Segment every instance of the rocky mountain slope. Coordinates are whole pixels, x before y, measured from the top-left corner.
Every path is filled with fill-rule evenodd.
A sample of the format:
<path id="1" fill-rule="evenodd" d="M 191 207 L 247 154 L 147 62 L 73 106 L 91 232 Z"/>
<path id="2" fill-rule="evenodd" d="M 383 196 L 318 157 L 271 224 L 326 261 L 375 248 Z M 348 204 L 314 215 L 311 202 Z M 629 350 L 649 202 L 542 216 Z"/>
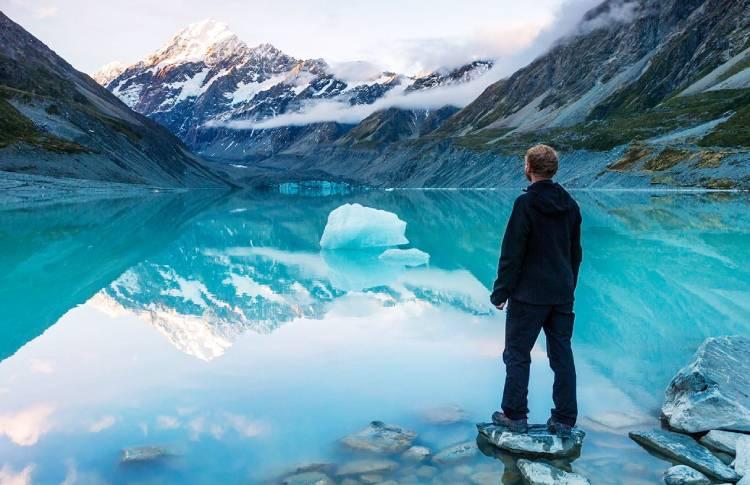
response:
<path id="1" fill-rule="evenodd" d="M 28 174 L 165 187 L 217 187 L 230 185 L 224 177 L 209 169 L 176 138 L 160 125 L 133 111 L 89 77 L 77 71 L 41 42 L 0 12 L 0 170 Z"/>
<path id="2" fill-rule="evenodd" d="M 607 0 L 585 15 L 575 32 L 560 40 L 545 54 L 510 76 L 488 87 L 476 100 L 447 120 L 438 130 L 411 141 L 380 145 L 378 152 L 319 148 L 319 168 L 336 172 L 343 161 L 348 176 L 380 185 L 411 186 L 492 186 L 524 183 L 517 161 L 529 144 L 547 141 L 563 152 L 565 181 L 576 186 L 693 186 L 724 188 L 750 188 L 750 3 L 746 0 Z M 281 160 L 266 165 L 278 167 L 289 161 Z"/>
<path id="3" fill-rule="evenodd" d="M 574 31 L 557 41 L 548 52 L 508 77 L 490 85 L 477 99 L 461 110 L 446 107 L 438 110 L 405 109 L 378 103 L 386 97 L 464 81 L 490 68 L 481 62 L 414 80 L 386 73 L 379 79 L 353 85 L 335 77 L 323 61 L 297 61 L 264 45 L 251 50 L 223 28 L 210 23 L 187 28 L 162 49 L 109 83 L 108 88 L 182 137 L 193 148 L 216 161 L 232 163 L 231 175 L 248 183 L 298 179 L 338 179 L 380 186 L 487 187 L 524 184 L 517 159 L 531 143 L 552 143 L 563 155 L 562 179 L 571 185 L 593 187 L 694 186 L 725 189 L 750 187 L 750 3 L 746 0 L 607 0 L 585 14 Z M 343 101 L 352 105 L 373 105 L 372 113 L 354 126 L 337 123 L 289 122 L 288 115 L 303 112 L 315 102 Z M 209 42 L 194 30 L 210 30 Z"/>
<path id="4" fill-rule="evenodd" d="M 313 113 L 318 109 L 341 109 L 368 105 L 410 93 L 469 82 L 487 73 L 492 66 L 491 61 L 475 61 L 457 69 L 440 71 L 416 79 L 387 71 L 361 79 L 347 79 L 321 59 L 302 60 L 291 57 L 267 43 L 250 48 L 223 24 L 209 19 L 189 26 L 175 35 L 161 48 L 142 61 L 123 69 L 118 65 L 109 65 L 93 76 L 132 108 L 165 126 L 199 154 L 226 161 L 245 161 L 266 158 L 285 150 L 304 154 L 319 144 L 331 143 L 345 135 L 356 122 L 317 122 L 314 113 L 309 121 L 275 122 L 280 115 Z M 437 114 L 408 134 L 400 133 L 395 139 L 416 137 L 429 127 L 435 128 L 446 116 Z M 429 117 L 425 112 L 405 110 L 400 116 L 413 120 Z M 399 121 L 389 129 L 399 131 Z M 388 123 L 388 119 L 381 119 L 378 124 Z"/>

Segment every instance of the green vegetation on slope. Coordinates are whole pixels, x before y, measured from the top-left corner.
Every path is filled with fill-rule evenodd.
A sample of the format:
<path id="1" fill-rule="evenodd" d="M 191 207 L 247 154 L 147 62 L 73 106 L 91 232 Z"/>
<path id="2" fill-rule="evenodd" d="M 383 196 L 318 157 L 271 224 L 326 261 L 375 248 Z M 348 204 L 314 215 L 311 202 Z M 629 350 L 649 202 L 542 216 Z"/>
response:
<path id="1" fill-rule="evenodd" d="M 485 130 L 456 139 L 459 145 L 477 151 L 490 151 L 498 153 L 509 153 L 539 141 L 546 141 L 563 150 L 584 149 L 603 151 L 633 142 L 642 141 L 718 119 L 727 114 L 735 113 L 729 120 L 721 124 L 701 140 L 700 145 L 707 146 L 750 147 L 750 89 L 716 91 L 681 97 L 674 97 L 652 108 L 639 113 L 617 114 L 607 119 L 590 121 L 571 127 L 524 133 L 509 133 L 508 129 L 498 130 Z"/>
<path id="2" fill-rule="evenodd" d="M 88 150 L 79 144 L 61 139 L 47 134 L 36 128 L 32 122 L 23 115 L 4 98 L 0 96 L 0 149 L 15 143 L 23 143 L 59 153 L 80 153 Z"/>

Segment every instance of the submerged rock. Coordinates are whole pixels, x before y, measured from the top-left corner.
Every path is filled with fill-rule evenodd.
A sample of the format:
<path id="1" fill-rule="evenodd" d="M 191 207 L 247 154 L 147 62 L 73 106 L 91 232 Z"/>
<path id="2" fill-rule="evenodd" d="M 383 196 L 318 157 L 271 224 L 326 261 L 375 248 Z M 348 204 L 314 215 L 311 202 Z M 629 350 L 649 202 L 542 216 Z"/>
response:
<path id="1" fill-rule="evenodd" d="M 398 466 L 397 462 L 390 460 L 358 460 L 356 461 L 349 462 L 339 467 L 336 474 L 338 476 L 364 475 L 388 472 L 395 470 Z"/>
<path id="2" fill-rule="evenodd" d="M 497 426 L 491 423 L 476 424 L 480 434 L 486 438 L 488 442 L 497 447 L 512 453 L 552 458 L 557 457 L 567 457 L 577 455 L 580 451 L 586 432 L 577 427 L 573 428 L 570 439 L 562 439 L 548 431 L 547 426 L 538 424 L 530 425 L 527 433 L 515 433 L 502 426 Z"/>
<path id="3" fill-rule="evenodd" d="M 429 448 L 422 446 L 413 446 L 408 449 L 401 455 L 405 460 L 417 462 L 423 461 L 431 456 L 432 452 Z"/>
<path id="4" fill-rule="evenodd" d="M 415 248 L 411 248 L 409 249 L 388 249 L 379 255 L 379 260 L 392 264 L 408 267 L 416 267 L 428 264 L 431 256 L 427 253 Z"/>
<path id="5" fill-rule="evenodd" d="M 564 471 L 547 464 L 530 461 L 531 460 L 522 459 L 517 462 L 518 469 L 527 484 L 532 485 L 590 485 L 590 481 L 586 478 L 578 474 Z"/>
<path id="6" fill-rule="evenodd" d="M 671 427 L 684 432 L 694 433 L 718 429 L 740 431 L 750 431 L 750 350 L 750 338 L 739 336 L 708 338 L 699 348 L 690 364 L 684 368 L 674 377 L 667 390 L 662 412 Z"/>
<path id="7" fill-rule="evenodd" d="M 343 439 L 341 443 L 353 449 L 377 453 L 391 454 L 403 452 L 409 448 L 417 435 L 412 431 L 406 430 L 397 426 L 385 424 L 379 421 L 372 421 L 368 427 Z"/>
<path id="8" fill-rule="evenodd" d="M 711 480 L 707 478 L 704 474 L 696 470 L 685 465 L 678 465 L 670 468 L 665 472 L 663 478 L 666 485 L 711 485 Z"/>
<path id="9" fill-rule="evenodd" d="M 150 461 L 160 459 L 166 457 L 171 456 L 172 452 L 167 448 L 156 446 L 143 446 L 139 447 L 126 448 L 122 451 L 121 462 L 126 463 Z"/>
<path id="10" fill-rule="evenodd" d="M 722 462 L 707 449 L 689 436 L 677 433 L 661 430 L 654 430 L 647 432 L 633 432 L 629 434 L 632 439 L 643 446 L 656 451 L 669 458 L 698 470 L 712 478 L 724 481 L 734 482 L 738 481 L 740 477 L 737 473 Z"/>
<path id="11" fill-rule="evenodd" d="M 322 472 L 316 471 L 310 471 L 306 472 L 298 473 L 287 477 L 282 480 L 282 485 L 334 485 L 335 483 L 329 476 Z"/>
<path id="12" fill-rule="evenodd" d="M 451 446 L 437 453 L 433 458 L 433 462 L 445 465 L 449 464 L 453 464 L 475 456 L 480 452 L 475 441 L 466 442 Z"/>
<path id="13" fill-rule="evenodd" d="M 715 450 L 733 455 L 736 455 L 737 440 L 744 435 L 740 433 L 717 430 L 712 430 L 701 438 L 699 441 L 704 445 Z"/>
<path id="14" fill-rule="evenodd" d="M 467 421 L 469 418 L 469 414 L 462 408 L 456 405 L 446 405 L 425 409 L 421 414 L 423 420 L 429 423 L 443 425 L 454 424 Z"/>

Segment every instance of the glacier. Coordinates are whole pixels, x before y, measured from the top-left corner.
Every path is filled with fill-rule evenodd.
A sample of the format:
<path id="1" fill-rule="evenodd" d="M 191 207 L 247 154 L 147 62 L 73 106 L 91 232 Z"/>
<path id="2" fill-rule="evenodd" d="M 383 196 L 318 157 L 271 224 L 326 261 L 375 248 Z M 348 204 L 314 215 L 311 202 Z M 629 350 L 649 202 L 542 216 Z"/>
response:
<path id="1" fill-rule="evenodd" d="M 395 213 L 363 206 L 355 202 L 354 204 L 345 204 L 330 212 L 320 243 L 322 249 L 357 249 L 396 246 L 410 242 L 405 236 L 406 222 L 401 220 Z"/>

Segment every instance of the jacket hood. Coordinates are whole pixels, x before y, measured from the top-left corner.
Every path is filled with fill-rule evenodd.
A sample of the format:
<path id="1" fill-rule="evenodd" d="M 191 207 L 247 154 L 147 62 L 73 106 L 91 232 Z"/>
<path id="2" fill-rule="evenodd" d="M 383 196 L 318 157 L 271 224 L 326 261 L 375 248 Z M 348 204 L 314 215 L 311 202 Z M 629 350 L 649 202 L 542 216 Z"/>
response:
<path id="1" fill-rule="evenodd" d="M 530 185 L 525 191 L 531 195 L 531 206 L 542 213 L 550 215 L 561 215 L 577 207 L 576 202 L 562 186 L 550 180 L 543 180 Z"/>

